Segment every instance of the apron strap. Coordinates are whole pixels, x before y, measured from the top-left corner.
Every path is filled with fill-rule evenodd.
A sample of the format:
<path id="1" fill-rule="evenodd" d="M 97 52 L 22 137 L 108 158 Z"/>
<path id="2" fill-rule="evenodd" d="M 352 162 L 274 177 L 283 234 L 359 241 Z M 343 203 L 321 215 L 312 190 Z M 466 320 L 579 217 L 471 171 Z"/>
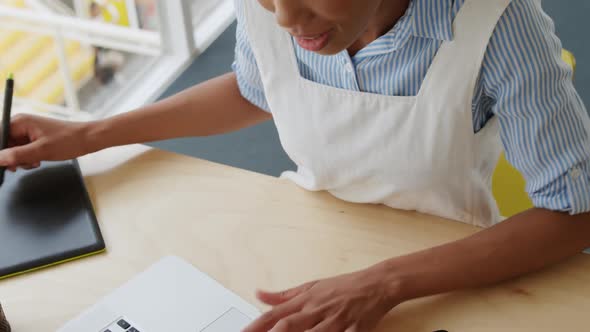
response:
<path id="1" fill-rule="evenodd" d="M 463 109 L 466 101 L 472 100 L 476 83 L 479 76 L 484 57 L 491 37 L 498 22 L 512 0 L 466 0 L 453 22 L 454 40 L 443 42 L 433 61 L 423 83 L 420 94 L 427 97 L 433 103 L 453 100 L 461 106 L 457 109 Z M 454 108 L 452 104 L 447 109 Z"/>
<path id="2" fill-rule="evenodd" d="M 257 0 L 236 0 L 236 9 L 243 9 L 244 13 L 244 24 L 247 30 L 252 48 L 261 76 L 263 82 L 272 81 L 271 77 L 273 72 L 279 71 L 284 75 L 288 75 L 291 77 L 298 77 L 300 76 L 293 47 L 285 47 L 293 44 L 292 37 L 276 23 L 274 15 L 262 7 Z M 276 58 L 282 58 L 288 61 L 289 64 L 280 68 L 266 68 L 270 64 L 274 63 Z M 272 38 L 268 37 L 272 34 Z M 237 6 L 244 6 L 240 8 Z"/>

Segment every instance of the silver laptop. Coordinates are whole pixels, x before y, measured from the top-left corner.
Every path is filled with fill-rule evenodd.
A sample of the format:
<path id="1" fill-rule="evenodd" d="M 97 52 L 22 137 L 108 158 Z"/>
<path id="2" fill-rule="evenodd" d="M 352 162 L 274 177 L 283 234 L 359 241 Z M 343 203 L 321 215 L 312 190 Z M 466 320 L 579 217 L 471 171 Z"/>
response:
<path id="1" fill-rule="evenodd" d="M 58 330 L 60 332 L 160 332 L 166 331 L 185 332 L 239 332 L 260 314 L 258 310 L 188 263 L 176 257 L 171 256 L 163 259 L 119 288 L 82 314 Z"/>

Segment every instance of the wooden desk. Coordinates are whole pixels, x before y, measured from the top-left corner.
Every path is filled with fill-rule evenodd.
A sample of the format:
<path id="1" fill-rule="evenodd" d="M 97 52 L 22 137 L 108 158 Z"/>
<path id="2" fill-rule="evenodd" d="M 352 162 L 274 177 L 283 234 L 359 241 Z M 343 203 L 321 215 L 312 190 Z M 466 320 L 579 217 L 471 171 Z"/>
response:
<path id="1" fill-rule="evenodd" d="M 109 150 L 82 158 L 81 163 L 86 180 L 108 248 L 108 253 L 0 282 L 0 298 L 15 332 L 53 331 L 106 294 L 165 255 L 174 254 L 184 258 L 255 305 L 254 290 L 258 287 L 276 289 L 293 286 L 305 281 L 360 269 L 384 259 L 460 238 L 477 231 L 475 227 L 378 206 L 348 204 L 323 193 L 305 192 L 289 182 L 200 160 L 137 146 Z M 564 264 L 537 274 L 487 289 L 454 293 L 409 302 L 392 311 L 379 331 L 416 332 L 445 329 L 450 332 L 481 331 L 587 331 L 590 320 L 590 256 L 579 255 Z"/>

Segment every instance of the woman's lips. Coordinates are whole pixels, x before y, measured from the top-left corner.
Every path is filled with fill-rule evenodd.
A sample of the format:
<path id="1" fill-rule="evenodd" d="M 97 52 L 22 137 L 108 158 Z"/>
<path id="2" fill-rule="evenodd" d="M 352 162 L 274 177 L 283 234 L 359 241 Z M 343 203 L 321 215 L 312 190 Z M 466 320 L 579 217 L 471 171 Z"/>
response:
<path id="1" fill-rule="evenodd" d="M 328 31 L 321 34 L 316 35 L 312 36 L 295 36 L 297 43 L 303 48 L 307 50 L 315 52 L 319 51 L 325 47 L 329 41 L 330 31 Z"/>

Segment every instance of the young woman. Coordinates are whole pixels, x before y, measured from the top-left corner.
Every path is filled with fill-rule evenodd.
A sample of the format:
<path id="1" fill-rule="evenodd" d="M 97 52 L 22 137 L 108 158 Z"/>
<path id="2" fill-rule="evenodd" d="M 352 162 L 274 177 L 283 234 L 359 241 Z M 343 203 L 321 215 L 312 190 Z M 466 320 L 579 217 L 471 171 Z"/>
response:
<path id="1" fill-rule="evenodd" d="M 283 176 L 310 190 L 326 190 L 345 201 L 385 204 L 394 208 L 419 211 L 486 227 L 473 236 L 409 255 L 396 257 L 356 272 L 316 281 L 278 293 L 259 291 L 258 298 L 273 308 L 246 328 L 247 332 L 278 331 L 371 331 L 394 306 L 414 298 L 489 284 L 526 274 L 558 262 L 590 246 L 590 119 L 571 82 L 572 71 L 560 60 L 561 48 L 552 23 L 535 0 L 237 0 L 238 23 L 235 71 L 199 85 L 170 98 L 127 114 L 86 124 L 69 123 L 27 116 L 16 117 L 12 124 L 13 148 L 0 152 L 0 166 L 32 168 L 42 161 L 72 158 L 111 146 L 186 136 L 205 136 L 233 131 L 272 118 L 276 123 L 284 149 L 298 166 L 297 172 L 286 172 Z M 524 174 L 535 208 L 502 222 L 490 189 L 490 179 L 502 146 L 512 164 Z"/>

